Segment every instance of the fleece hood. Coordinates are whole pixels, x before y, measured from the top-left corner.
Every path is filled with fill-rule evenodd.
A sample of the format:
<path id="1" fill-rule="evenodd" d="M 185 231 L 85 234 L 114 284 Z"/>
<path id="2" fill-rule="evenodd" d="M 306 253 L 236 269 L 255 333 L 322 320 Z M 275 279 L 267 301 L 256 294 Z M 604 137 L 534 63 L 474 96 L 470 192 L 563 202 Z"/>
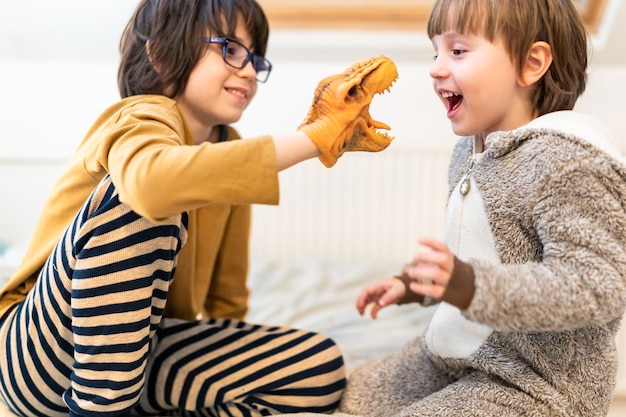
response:
<path id="1" fill-rule="evenodd" d="M 622 156 L 618 142 L 614 137 L 606 125 L 596 118 L 586 114 L 573 111 L 558 111 L 543 115 L 535 119 L 526 125 L 519 128 L 516 130 L 533 129 L 547 129 L 554 130 L 573 135 L 596 146 L 614 158 L 626 164 L 626 159 Z"/>

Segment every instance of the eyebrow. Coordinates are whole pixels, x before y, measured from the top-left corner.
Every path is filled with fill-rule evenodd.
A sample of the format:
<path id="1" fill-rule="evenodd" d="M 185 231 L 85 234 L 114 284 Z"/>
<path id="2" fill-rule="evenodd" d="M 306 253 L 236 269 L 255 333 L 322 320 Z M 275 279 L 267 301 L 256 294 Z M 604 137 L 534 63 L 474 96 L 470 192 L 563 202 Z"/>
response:
<path id="1" fill-rule="evenodd" d="M 452 40 L 456 40 L 460 38 L 461 38 L 465 39 L 470 37 L 470 35 L 455 30 L 451 31 L 447 31 L 436 35 L 434 36 L 440 36 L 446 40 L 448 41 Z"/>

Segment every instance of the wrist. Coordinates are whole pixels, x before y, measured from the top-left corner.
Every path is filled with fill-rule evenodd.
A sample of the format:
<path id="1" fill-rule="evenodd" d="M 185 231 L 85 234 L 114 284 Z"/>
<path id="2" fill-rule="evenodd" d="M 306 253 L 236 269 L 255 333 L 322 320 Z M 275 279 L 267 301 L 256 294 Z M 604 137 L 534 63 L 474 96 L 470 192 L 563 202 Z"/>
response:
<path id="1" fill-rule="evenodd" d="M 400 275 L 395 276 L 392 278 L 400 280 L 405 286 L 405 291 L 404 295 L 397 303 L 398 305 L 412 303 L 422 303 L 425 299 L 424 295 L 413 292 L 410 288 L 411 279 L 404 270 Z"/>
<path id="2" fill-rule="evenodd" d="M 315 124 L 309 124 L 298 127 L 298 130 L 307 136 L 312 144 L 316 147 L 318 159 L 327 167 L 330 168 L 335 165 L 338 159 L 344 152 L 336 148 L 335 143 L 331 142 L 327 140 L 329 135 L 325 129 Z"/>
<path id="3" fill-rule="evenodd" d="M 474 296 L 475 290 L 475 273 L 472 265 L 459 259 L 455 255 L 454 260 L 454 265 L 450 280 L 442 297 L 442 300 L 462 310 L 464 310 L 468 308 Z"/>
<path id="4" fill-rule="evenodd" d="M 277 167 L 278 171 L 281 171 L 305 160 L 320 156 L 320 151 L 306 134 L 300 131 L 295 132 L 282 134 L 272 136 L 275 151 Z"/>

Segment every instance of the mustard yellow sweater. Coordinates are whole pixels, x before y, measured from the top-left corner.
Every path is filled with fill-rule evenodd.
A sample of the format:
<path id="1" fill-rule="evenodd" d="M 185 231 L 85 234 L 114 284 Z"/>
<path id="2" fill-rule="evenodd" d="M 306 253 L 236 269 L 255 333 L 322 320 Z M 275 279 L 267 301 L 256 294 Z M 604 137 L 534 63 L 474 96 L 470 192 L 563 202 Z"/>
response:
<path id="1" fill-rule="evenodd" d="M 54 186 L 45 204 L 24 257 L 11 279 L 0 291 L 0 318 L 15 304 L 22 301 L 33 286 L 39 272 L 62 234 L 99 181 L 109 172 L 122 201 L 140 215 L 157 222 L 185 211 L 189 212 L 188 241 L 179 254 L 177 270 L 169 292 L 166 316 L 191 320 L 201 313 L 213 317 L 243 318 L 247 311 L 248 290 L 246 285 L 251 203 L 277 204 L 279 195 L 276 155 L 270 136 L 241 140 L 233 129 L 228 128 L 228 141 L 195 145 L 175 102 L 165 96 L 145 95 L 127 98 L 105 110 L 92 126 Z"/>

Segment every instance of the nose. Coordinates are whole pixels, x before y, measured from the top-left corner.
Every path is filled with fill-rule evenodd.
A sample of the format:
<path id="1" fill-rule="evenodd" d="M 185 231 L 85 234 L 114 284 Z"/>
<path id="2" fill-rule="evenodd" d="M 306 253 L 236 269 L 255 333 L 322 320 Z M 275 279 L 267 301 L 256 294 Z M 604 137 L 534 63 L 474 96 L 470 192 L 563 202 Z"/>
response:
<path id="1" fill-rule="evenodd" d="M 246 63 L 243 68 L 239 69 L 238 73 L 238 77 L 239 76 L 243 78 L 247 78 L 256 79 L 256 71 L 254 68 L 252 61 L 251 60 Z"/>
<path id="2" fill-rule="evenodd" d="M 430 67 L 429 71 L 429 75 L 434 79 L 438 79 L 446 77 L 448 73 L 445 63 L 445 59 L 441 56 L 437 56 L 434 60 Z"/>

